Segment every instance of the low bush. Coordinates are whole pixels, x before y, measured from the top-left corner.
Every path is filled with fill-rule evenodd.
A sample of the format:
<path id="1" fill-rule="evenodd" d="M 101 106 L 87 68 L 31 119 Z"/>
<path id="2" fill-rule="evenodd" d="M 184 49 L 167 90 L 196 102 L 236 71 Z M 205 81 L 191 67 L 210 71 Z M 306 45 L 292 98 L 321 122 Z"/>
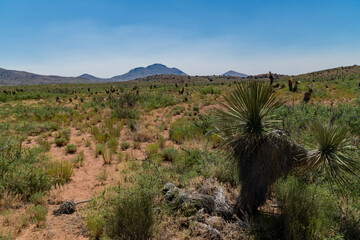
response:
<path id="1" fill-rule="evenodd" d="M 76 153 L 77 149 L 77 146 L 73 144 L 68 144 L 65 148 L 65 152 L 68 154 L 72 154 Z"/>
<path id="2" fill-rule="evenodd" d="M 120 145 L 122 151 L 127 150 L 129 147 L 130 149 L 130 143 L 128 142 L 122 142 Z"/>
<path id="3" fill-rule="evenodd" d="M 36 224 L 38 226 L 43 226 L 45 225 L 46 217 L 48 212 L 48 208 L 42 205 L 35 205 L 30 208 L 30 213 L 32 222 Z"/>
<path id="4" fill-rule="evenodd" d="M 148 144 L 145 149 L 146 154 L 148 155 L 152 155 L 157 154 L 159 149 L 159 145 L 156 143 L 151 143 L 153 144 Z"/>
<path id="5" fill-rule="evenodd" d="M 46 152 L 50 151 L 51 147 L 51 142 L 50 142 L 46 140 L 40 140 L 39 142 L 39 146 L 43 148 L 45 152 L 46 150 Z"/>
<path id="6" fill-rule="evenodd" d="M 98 156 L 103 154 L 105 152 L 106 148 L 104 144 L 97 144 L 95 148 L 95 156 L 98 157 Z"/>
<path id="7" fill-rule="evenodd" d="M 183 143 L 185 140 L 189 140 L 199 138 L 203 135 L 202 130 L 194 124 L 194 122 L 185 121 L 184 119 L 179 119 L 170 125 L 170 129 L 169 136 L 170 134 L 170 139 L 179 144 Z"/>
<path id="8" fill-rule="evenodd" d="M 157 142 L 160 148 L 163 149 L 165 146 L 166 141 L 163 135 L 159 134 L 157 137 Z"/>
<path id="9" fill-rule="evenodd" d="M 44 166 L 48 159 L 42 154 L 43 148 L 22 149 L 21 144 L 14 142 L 14 143 L 1 141 L 0 146 L 1 149 L 0 154 L 0 195 L 4 192 L 21 196 L 21 198 L 26 200 L 33 194 L 39 192 L 44 192 L 50 190 L 52 186 L 51 176 L 48 173 Z"/>
<path id="10" fill-rule="evenodd" d="M 85 146 L 89 148 L 91 148 L 92 144 L 91 145 L 91 140 L 90 139 L 86 139 L 85 142 Z"/>
<path id="11" fill-rule="evenodd" d="M 177 149 L 173 148 L 167 148 L 163 149 L 160 153 L 160 155 L 163 161 L 165 161 L 174 162 L 178 156 L 178 154 L 179 154 Z"/>
<path id="12" fill-rule="evenodd" d="M 212 86 L 208 86 L 203 88 L 200 90 L 200 93 L 205 95 L 210 94 L 220 94 L 221 91 L 218 89 L 216 89 Z"/>
<path id="13" fill-rule="evenodd" d="M 56 138 L 55 141 L 55 143 L 57 147 L 61 147 L 65 146 L 68 142 L 66 139 L 62 138 Z"/>
<path id="14" fill-rule="evenodd" d="M 129 128 L 132 132 L 136 132 L 138 130 L 139 126 L 138 122 L 136 120 L 132 119 L 128 119 L 126 123 Z"/>
<path id="15" fill-rule="evenodd" d="M 39 205 L 44 204 L 44 199 L 43 199 L 45 195 L 44 192 L 37 192 L 33 194 L 29 197 L 29 202 L 34 203 L 32 204 Z"/>
<path id="16" fill-rule="evenodd" d="M 116 153 L 118 148 L 119 142 L 118 144 L 118 140 L 114 137 L 110 138 L 110 139 L 107 144 L 109 149 L 114 153 Z"/>
<path id="17" fill-rule="evenodd" d="M 325 239 L 334 236 L 334 226 L 337 226 L 336 221 L 339 217 L 340 213 L 333 195 L 326 189 L 320 185 L 307 184 L 293 177 L 288 177 L 286 180 L 280 180 L 275 192 L 275 196 L 282 212 L 284 233 L 285 239 Z"/>
<path id="18" fill-rule="evenodd" d="M 83 163 L 85 159 L 84 150 L 80 151 L 80 153 L 72 159 L 73 164 L 77 167 L 83 166 Z"/>
<path id="19" fill-rule="evenodd" d="M 67 161 L 53 161 L 48 164 L 47 170 L 50 175 L 53 179 L 53 183 L 54 181 L 55 185 L 61 185 L 65 183 L 70 181 L 73 174 L 73 167 L 71 162 Z"/>
<path id="20" fill-rule="evenodd" d="M 101 235 L 103 234 L 104 224 L 104 220 L 102 216 L 95 212 L 92 212 L 88 214 L 86 221 L 89 232 L 94 239 L 100 239 Z"/>
<path id="21" fill-rule="evenodd" d="M 111 164 L 111 163 L 113 159 L 113 152 L 109 149 L 106 150 L 101 154 L 103 158 L 104 164 Z"/>
<path id="22" fill-rule="evenodd" d="M 153 198 L 152 194 L 142 188 L 139 187 L 135 189 L 125 189 L 117 188 L 111 189 L 112 193 L 105 196 L 104 200 L 94 202 L 97 209 L 101 209 L 100 212 L 93 212 L 88 215 L 88 226 L 93 237 L 106 236 L 111 239 L 129 240 L 134 239 L 149 239 L 153 236 L 154 228 Z M 101 219 L 97 218 L 101 215 Z"/>

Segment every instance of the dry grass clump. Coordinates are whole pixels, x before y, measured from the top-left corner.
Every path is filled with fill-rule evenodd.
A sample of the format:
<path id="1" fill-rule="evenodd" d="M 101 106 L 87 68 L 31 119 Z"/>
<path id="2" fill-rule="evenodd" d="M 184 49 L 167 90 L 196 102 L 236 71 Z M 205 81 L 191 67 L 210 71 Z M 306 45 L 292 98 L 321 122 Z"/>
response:
<path id="1" fill-rule="evenodd" d="M 135 140 L 141 142 L 151 142 L 153 139 L 153 137 L 151 133 L 146 129 L 141 129 L 137 131 L 135 135 Z"/>
<path id="2" fill-rule="evenodd" d="M 67 161 L 53 161 L 48 164 L 47 170 L 50 175 L 54 180 L 56 182 L 59 184 L 61 184 L 65 182 L 69 182 L 70 181 L 73 174 L 73 167 L 71 162 Z"/>
<path id="3" fill-rule="evenodd" d="M 18 208 L 22 206 L 22 200 L 23 200 L 21 195 L 16 193 L 10 192 L 6 190 L 4 191 L 2 191 L 0 195 L 0 211 L 11 208 Z"/>

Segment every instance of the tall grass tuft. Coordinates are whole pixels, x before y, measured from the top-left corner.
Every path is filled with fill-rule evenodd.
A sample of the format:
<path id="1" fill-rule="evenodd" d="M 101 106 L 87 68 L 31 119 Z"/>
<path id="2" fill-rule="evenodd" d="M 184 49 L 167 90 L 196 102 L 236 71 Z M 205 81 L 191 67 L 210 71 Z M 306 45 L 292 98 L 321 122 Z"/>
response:
<path id="1" fill-rule="evenodd" d="M 73 167 L 71 162 L 67 161 L 52 161 L 54 162 L 50 162 L 48 166 L 48 172 L 53 179 L 54 183 L 54 184 L 58 186 L 70 181 L 73 174 Z"/>

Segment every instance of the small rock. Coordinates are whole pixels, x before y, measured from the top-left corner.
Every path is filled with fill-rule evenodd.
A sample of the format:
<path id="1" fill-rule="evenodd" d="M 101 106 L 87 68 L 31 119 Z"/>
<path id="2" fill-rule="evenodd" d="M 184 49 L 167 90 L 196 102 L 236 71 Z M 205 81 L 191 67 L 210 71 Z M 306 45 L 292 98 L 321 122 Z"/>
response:
<path id="1" fill-rule="evenodd" d="M 221 230 L 219 231 L 223 230 L 223 226 L 225 225 L 225 221 L 221 217 L 217 216 L 213 216 L 211 217 L 207 219 L 206 218 L 206 223 L 213 228 L 216 229 Z"/>
<path id="2" fill-rule="evenodd" d="M 205 211 L 203 207 L 202 209 L 201 209 L 196 213 L 194 217 L 196 221 L 200 222 L 204 222 L 205 220 Z"/>
<path id="3" fill-rule="evenodd" d="M 167 183 L 163 186 L 163 193 L 166 194 L 169 190 L 173 189 L 177 189 L 176 185 L 172 183 L 169 182 Z"/>
<path id="4" fill-rule="evenodd" d="M 196 225 L 197 233 L 197 234 L 201 236 L 205 239 L 212 240 L 223 240 L 223 239 L 220 232 L 216 229 L 215 229 L 208 225 L 203 223 L 198 222 Z"/>

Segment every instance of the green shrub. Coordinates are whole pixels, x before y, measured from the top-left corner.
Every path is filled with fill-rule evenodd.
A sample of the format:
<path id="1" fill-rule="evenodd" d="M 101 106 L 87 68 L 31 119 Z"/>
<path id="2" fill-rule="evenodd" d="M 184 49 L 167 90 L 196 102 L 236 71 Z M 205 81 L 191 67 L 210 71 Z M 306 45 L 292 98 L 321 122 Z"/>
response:
<path id="1" fill-rule="evenodd" d="M 66 139 L 62 138 L 56 138 L 55 141 L 55 143 L 57 147 L 61 147 L 65 146 L 68 142 Z"/>
<path id="2" fill-rule="evenodd" d="M 91 141 L 90 139 L 86 139 L 85 142 L 85 146 L 89 148 L 91 148 L 91 144 L 92 146 Z"/>
<path id="3" fill-rule="evenodd" d="M 177 150 L 174 148 L 166 148 L 162 150 L 160 154 L 163 161 L 165 161 L 174 162 L 178 156 L 178 150 Z"/>
<path id="4" fill-rule="evenodd" d="M 139 125 L 136 120 L 132 119 L 128 119 L 126 123 L 129 128 L 132 132 L 136 132 L 139 127 Z"/>
<path id="5" fill-rule="evenodd" d="M 107 144 L 109 149 L 114 153 L 116 153 L 118 148 L 118 146 L 119 144 L 117 139 L 113 137 L 111 138 L 110 139 Z"/>
<path id="6" fill-rule="evenodd" d="M 198 104 L 194 104 L 193 107 L 193 111 L 198 112 L 199 112 L 200 109 Z"/>
<path id="7" fill-rule="evenodd" d="M 109 149 L 106 150 L 101 154 L 103 158 L 104 164 L 111 164 L 113 157 L 113 152 Z"/>
<path id="8" fill-rule="evenodd" d="M 151 143 L 153 144 L 148 144 L 145 149 L 146 154 L 148 155 L 152 155 L 157 154 L 159 149 L 159 145 L 156 143 Z"/>
<path id="9" fill-rule="evenodd" d="M 77 146 L 73 144 L 68 144 L 65 148 L 65 152 L 68 154 L 74 154 L 77 150 Z"/>
<path id="10" fill-rule="evenodd" d="M 56 185 L 61 185 L 65 183 L 70 181 L 73 174 L 73 167 L 71 162 L 67 161 L 52 161 L 54 162 L 50 162 L 47 169 L 51 177 L 52 175 L 53 180 Z"/>
<path id="11" fill-rule="evenodd" d="M 1 151 L 0 152 L 0 195 L 4 191 L 20 195 L 22 198 L 27 200 L 32 194 L 39 192 L 44 192 L 50 190 L 52 186 L 51 176 L 49 175 L 44 166 L 47 160 L 47 158 L 41 154 L 44 150 L 41 148 L 23 149 L 19 143 L 10 143 L 6 141 L 5 142 L 1 141 L 0 144 Z"/>
<path id="12" fill-rule="evenodd" d="M 222 142 L 222 141 L 221 137 L 213 133 L 208 136 L 210 137 L 208 137 L 212 147 L 215 148 L 219 147 Z"/>
<path id="13" fill-rule="evenodd" d="M 83 163 L 85 159 L 84 150 L 80 151 L 80 153 L 72 159 L 73 164 L 78 167 L 83 166 Z"/>
<path id="14" fill-rule="evenodd" d="M 12 240 L 13 239 L 10 234 L 9 232 L 7 235 L 4 235 L 1 231 L 0 229 L 0 239 L 3 240 Z"/>
<path id="15" fill-rule="evenodd" d="M 111 200 L 111 205 L 109 205 L 104 217 L 105 221 L 105 232 L 110 238 L 117 239 L 131 240 L 132 239 L 151 239 L 153 232 L 153 225 L 154 221 L 152 196 L 146 191 L 141 189 L 137 189 L 133 190 L 120 190 L 115 198 Z"/>
<path id="16" fill-rule="evenodd" d="M 50 142 L 46 140 L 41 140 L 40 139 L 39 144 L 44 150 L 44 151 L 48 152 L 51 148 L 51 142 Z"/>
<path id="17" fill-rule="evenodd" d="M 112 117 L 115 117 L 119 119 L 135 119 L 139 118 L 139 114 L 137 110 L 132 108 L 126 108 L 116 107 L 112 112 Z"/>
<path id="18" fill-rule="evenodd" d="M 106 148 L 104 144 L 96 144 L 95 150 L 95 154 L 97 158 L 98 156 L 103 154 L 105 152 Z"/>
<path id="19" fill-rule="evenodd" d="M 48 208 L 42 205 L 35 205 L 37 206 L 32 206 L 30 209 L 30 213 L 32 222 L 36 224 L 38 226 L 43 226 L 45 225 L 46 217 L 48 212 Z"/>
<path id="20" fill-rule="evenodd" d="M 221 91 L 218 89 L 216 89 L 212 86 L 208 86 L 206 87 L 205 87 L 200 90 L 201 94 L 207 95 L 208 94 L 219 94 Z"/>
<path id="21" fill-rule="evenodd" d="M 62 138 L 68 141 L 70 140 L 70 129 L 68 128 L 64 128 L 66 129 L 61 129 L 63 130 L 59 131 L 57 138 Z"/>
<path id="22" fill-rule="evenodd" d="M 316 186 L 307 184 L 293 177 L 288 177 L 286 180 L 280 180 L 275 192 L 275 196 L 281 210 L 283 218 L 284 230 L 285 239 L 325 239 L 333 236 L 336 224 L 336 218 L 338 218 L 340 214 L 336 204 L 336 200 L 332 194 L 326 189 L 320 185 Z"/>
<path id="23" fill-rule="evenodd" d="M 33 194 L 29 197 L 29 202 L 30 202 L 36 205 L 44 204 L 44 200 L 43 199 L 45 195 L 44 192 L 37 192 Z"/>
<path id="24" fill-rule="evenodd" d="M 94 239 L 100 239 L 101 236 L 103 232 L 104 224 L 104 220 L 101 215 L 100 217 L 96 212 L 94 213 L 91 212 L 87 217 L 87 226 L 91 235 Z"/>
<path id="25" fill-rule="evenodd" d="M 126 150 L 130 147 L 130 143 L 128 142 L 122 142 L 120 145 L 122 151 Z"/>
<path id="26" fill-rule="evenodd" d="M 200 138 L 203 134 L 202 135 L 202 130 L 193 123 L 194 122 L 187 121 L 183 119 L 179 119 L 170 125 L 170 129 L 169 136 L 170 134 L 170 139 L 179 144 L 183 143 L 185 140 L 189 140 L 197 138 Z"/>
<path id="27" fill-rule="evenodd" d="M 180 115 L 185 109 L 185 107 L 181 106 L 174 106 L 172 110 L 172 114 L 173 116 Z"/>
<path id="28" fill-rule="evenodd" d="M 166 141 L 163 135 L 159 134 L 158 137 L 157 142 L 160 148 L 163 149 L 165 146 Z"/>

